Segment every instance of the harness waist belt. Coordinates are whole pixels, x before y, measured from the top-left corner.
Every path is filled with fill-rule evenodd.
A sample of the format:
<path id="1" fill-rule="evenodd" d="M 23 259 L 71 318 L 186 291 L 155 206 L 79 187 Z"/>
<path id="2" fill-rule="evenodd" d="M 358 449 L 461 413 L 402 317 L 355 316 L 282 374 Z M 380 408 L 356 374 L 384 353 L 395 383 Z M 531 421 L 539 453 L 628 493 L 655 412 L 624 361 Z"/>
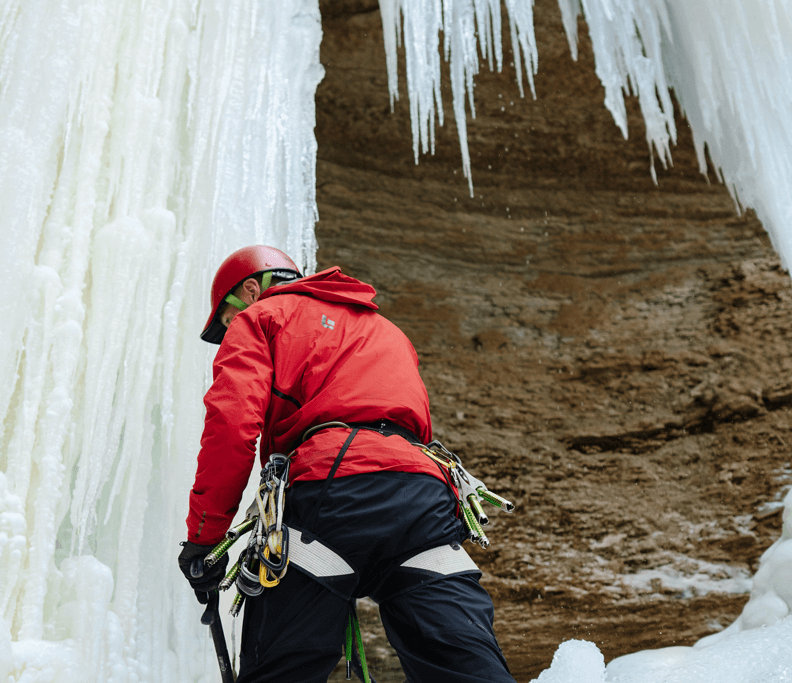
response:
<path id="1" fill-rule="evenodd" d="M 368 430 L 376 431 L 386 436 L 397 435 L 403 438 L 412 444 L 419 444 L 423 442 L 413 433 L 409 430 L 389 420 L 382 419 L 376 421 L 363 423 L 361 422 L 348 423 L 350 427 L 355 427 Z"/>
<path id="2" fill-rule="evenodd" d="M 306 441 L 320 431 L 333 428 L 343 428 L 362 429 L 370 431 L 375 431 L 385 436 L 397 435 L 403 438 L 412 444 L 423 444 L 419 437 L 409 430 L 389 420 L 382 419 L 377 421 L 367 422 L 351 422 L 333 421 L 313 426 L 304 431 L 302 436 L 295 444 L 295 448 Z"/>

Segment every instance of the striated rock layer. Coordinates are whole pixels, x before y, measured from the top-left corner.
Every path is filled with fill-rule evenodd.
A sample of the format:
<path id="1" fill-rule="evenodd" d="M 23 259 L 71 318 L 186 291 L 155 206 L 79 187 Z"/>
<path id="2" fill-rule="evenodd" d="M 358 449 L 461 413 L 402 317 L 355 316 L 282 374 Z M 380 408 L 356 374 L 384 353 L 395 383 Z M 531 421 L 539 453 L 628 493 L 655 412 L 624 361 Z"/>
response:
<path id="1" fill-rule="evenodd" d="M 689 643 L 730 623 L 744 604 L 746 579 L 781 528 L 776 502 L 792 479 L 789 460 L 792 353 L 787 342 L 792 324 L 790 281 L 752 212 L 739 215 L 724 186 L 699 174 L 685 119 L 677 116 L 681 137 L 671 170 L 658 169 L 658 186 L 649 178 L 650 159 L 636 102 L 630 102 L 631 138 L 624 141 L 604 106 L 584 22 L 579 62 L 572 62 L 555 0 L 537 0 L 535 8 L 540 61 L 536 101 L 520 99 L 512 66 L 495 75 L 483 68 L 475 89 L 477 118 L 468 122 L 476 197 L 468 196 L 448 97 L 435 155 L 413 162 L 406 83 L 401 83 L 402 100 L 390 111 L 380 17 L 375 0 L 322 1 L 324 35 L 321 58 L 328 72 L 317 94 L 319 268 L 333 265 L 376 286 L 381 312 L 402 327 L 416 346 L 432 403 L 436 435 L 492 488 L 519 503 L 515 515 L 492 514 L 490 551 L 471 550 L 498 605 L 496 628 L 517 680 L 528 681 L 549 665 L 556 646 L 568 637 L 594 640 L 608 659 L 643 648 Z M 372 631 L 374 671 L 379 680 L 401 680 L 394 655 Z"/>

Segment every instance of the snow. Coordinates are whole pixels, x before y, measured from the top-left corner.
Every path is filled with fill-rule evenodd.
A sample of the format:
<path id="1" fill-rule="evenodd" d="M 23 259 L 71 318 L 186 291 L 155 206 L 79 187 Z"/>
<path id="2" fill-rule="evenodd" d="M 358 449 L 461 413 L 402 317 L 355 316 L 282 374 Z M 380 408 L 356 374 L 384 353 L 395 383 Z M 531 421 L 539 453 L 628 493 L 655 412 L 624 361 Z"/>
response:
<path id="1" fill-rule="evenodd" d="M 640 593 L 670 592 L 685 598 L 707 595 L 709 593 L 732 594 L 744 594 L 751 590 L 751 579 L 744 569 L 726 564 L 716 564 L 703 561 L 680 554 L 674 553 L 669 563 L 620 577 L 622 583 L 635 589 Z"/>
<path id="2" fill-rule="evenodd" d="M 315 90 L 324 73 L 318 59 L 321 31 L 317 0 L 283 2 L 196 0 L 5 0 L 0 6 L 0 286 L 0 557 L 0 682 L 215 681 L 217 662 L 199 608 L 175 564 L 203 419 L 202 396 L 208 384 L 212 350 L 197 338 L 206 316 L 208 285 L 219 262 L 236 247 L 258 242 L 280 246 L 308 273 L 315 269 Z M 586 15 L 608 107 L 626 136 L 624 92 L 637 93 L 647 124 L 647 141 L 662 164 L 668 163 L 676 134 L 668 87 L 673 88 L 691 123 L 703 171 L 706 149 L 738 201 L 757 210 L 785 263 L 789 265 L 790 172 L 790 5 L 768 0 L 558 0 L 573 55 L 577 48 L 577 15 Z M 605 665 L 596 645 L 575 640 L 561 645 L 542 683 L 618 681 L 792 681 L 787 643 L 792 629 L 792 500 L 786 496 L 784 536 L 763 556 L 746 609 L 735 623 L 695 647 L 636 653 Z M 397 98 L 396 48 L 403 35 L 415 155 L 434 149 L 434 121 L 443 122 L 439 60 L 448 59 L 465 176 L 472 182 L 465 121 L 481 59 L 498 70 L 504 61 L 499 0 L 381 0 L 391 98 Z M 721 592 L 747 589 L 747 577 L 726 567 L 687 560 L 622 579 L 639 587 Z M 505 0 L 520 95 L 525 77 L 532 95 L 538 61 L 531 0 Z"/>
<path id="3" fill-rule="evenodd" d="M 207 314 L 209 284 L 220 261 L 235 248 L 259 241 L 283 248 L 309 273 L 315 268 L 315 90 L 324 73 L 318 59 L 322 28 L 316 1 L 278 3 L 175 0 L 95 0 L 91 2 L 7 0 L 0 5 L 0 198 L 3 208 L 0 235 L 0 316 L 0 594 L 0 681 L 198 681 L 214 679 L 216 661 L 198 605 L 175 566 L 203 417 L 201 398 L 207 386 L 212 349 L 198 338 Z"/>
<path id="4" fill-rule="evenodd" d="M 672 647 L 654 651 L 643 651 L 615 659 L 607 667 L 607 682 L 612 683 L 645 683 L 655 681 L 666 683 L 744 683 L 750 680 L 765 683 L 780 683 L 792 680 L 792 653 L 786 645 L 792 633 L 792 620 L 786 619 L 772 626 L 747 632 L 739 638 L 729 638 L 712 645 L 692 648 Z"/>

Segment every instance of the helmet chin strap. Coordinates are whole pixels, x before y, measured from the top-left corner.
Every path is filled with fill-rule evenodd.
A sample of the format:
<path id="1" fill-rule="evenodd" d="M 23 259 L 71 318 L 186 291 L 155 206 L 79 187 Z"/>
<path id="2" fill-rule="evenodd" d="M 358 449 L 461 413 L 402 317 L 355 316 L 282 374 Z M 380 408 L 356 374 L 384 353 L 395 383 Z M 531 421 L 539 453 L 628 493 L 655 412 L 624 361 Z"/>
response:
<path id="1" fill-rule="evenodd" d="M 224 301 L 241 311 L 243 311 L 250 305 L 237 297 L 233 293 L 229 293 L 225 298 Z M 272 272 L 270 271 L 262 274 L 261 292 L 268 289 L 271 283 L 272 277 Z"/>
<path id="2" fill-rule="evenodd" d="M 249 305 L 234 295 L 229 293 L 225 298 L 225 302 L 240 310 L 240 311 L 244 311 Z"/>

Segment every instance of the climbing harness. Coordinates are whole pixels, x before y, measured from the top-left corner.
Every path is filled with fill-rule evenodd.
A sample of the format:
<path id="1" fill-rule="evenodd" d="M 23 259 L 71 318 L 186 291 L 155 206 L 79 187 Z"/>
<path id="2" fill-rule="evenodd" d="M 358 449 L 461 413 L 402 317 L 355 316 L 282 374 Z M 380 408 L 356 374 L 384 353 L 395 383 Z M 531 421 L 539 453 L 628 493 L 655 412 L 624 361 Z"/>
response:
<path id="1" fill-rule="evenodd" d="M 388 419 L 365 423 L 345 423 L 336 421 L 316 425 L 304 433 L 303 442 L 319 430 L 334 427 L 353 429 L 347 441 L 336 459 L 320 498 L 320 500 L 333 477 L 343 455 L 355 434 L 359 429 L 376 431 L 386 436 L 398 435 L 417 447 L 439 465 L 449 486 L 455 491 L 461 517 L 471 541 L 486 549 L 491 544 L 483 529 L 490 522 L 480 502 L 486 502 L 509 513 L 513 512 L 515 507 L 513 503 L 489 490 L 482 481 L 472 476 L 462 465 L 461 459 L 449 450 L 437 439 L 424 446 L 415 434 Z"/>
<path id="2" fill-rule="evenodd" d="M 490 545 L 483 528 L 490 522 L 480 502 L 486 502 L 511 513 L 515 504 L 488 490 L 483 482 L 473 476 L 462 466 L 461 459 L 436 440 L 424 445 L 408 430 L 386 420 L 366 423 L 327 422 L 305 431 L 301 443 L 320 430 L 330 428 L 351 429 L 334 462 L 303 528 L 283 524 L 285 492 L 288 485 L 291 455 L 276 453 L 271 455 L 263 470 L 254 503 L 247 510 L 245 520 L 227 532 L 226 537 L 205 557 L 205 566 L 212 566 L 245 534 L 250 532 L 247 546 L 219 584 L 220 591 L 236 585 L 237 593 L 232 603 L 231 614 L 237 617 L 246 598 L 260 595 L 264 590 L 278 585 L 291 564 L 349 603 L 350 607 L 344 646 L 348 681 L 353 670 L 364 683 L 376 683 L 368 672 L 353 595 L 359 578 L 356 570 L 341 556 L 310 532 L 320 512 L 322 502 L 347 450 L 360 430 L 372 430 L 388 436 L 399 435 L 418 448 L 439 466 L 457 501 L 459 512 L 470 540 L 485 549 Z M 478 571 L 477 566 L 458 543 L 422 551 L 393 568 L 371 596 L 377 602 L 447 576 Z"/>

